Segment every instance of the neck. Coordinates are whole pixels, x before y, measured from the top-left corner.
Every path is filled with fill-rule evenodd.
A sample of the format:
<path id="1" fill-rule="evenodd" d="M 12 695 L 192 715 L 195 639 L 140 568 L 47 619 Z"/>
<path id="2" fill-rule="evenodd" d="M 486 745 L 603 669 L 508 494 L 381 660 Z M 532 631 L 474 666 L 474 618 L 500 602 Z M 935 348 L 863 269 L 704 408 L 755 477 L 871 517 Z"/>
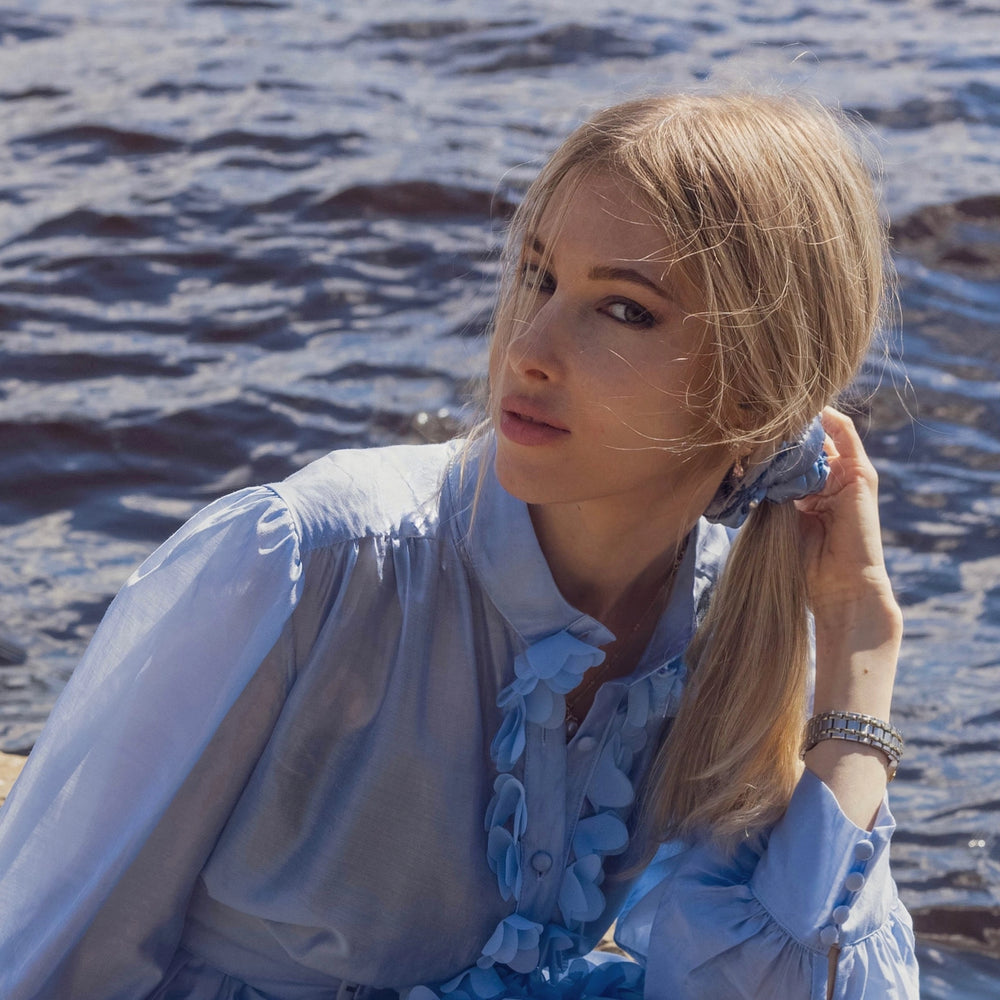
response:
<path id="1" fill-rule="evenodd" d="M 680 548 L 696 520 L 669 519 L 669 523 L 657 523 L 648 518 L 633 518 L 631 522 L 618 518 L 609 520 L 599 517 L 585 504 L 547 504 L 530 506 L 530 512 L 538 540 L 560 592 L 575 607 L 600 621 L 619 636 L 633 625 L 637 613 L 654 601 L 673 571 Z"/>

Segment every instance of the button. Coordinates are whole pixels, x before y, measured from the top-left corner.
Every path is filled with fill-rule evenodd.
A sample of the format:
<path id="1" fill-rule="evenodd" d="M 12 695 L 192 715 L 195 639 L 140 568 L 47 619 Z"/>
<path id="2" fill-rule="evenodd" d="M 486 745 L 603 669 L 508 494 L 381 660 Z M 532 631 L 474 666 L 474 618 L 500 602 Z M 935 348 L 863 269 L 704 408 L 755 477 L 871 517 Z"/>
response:
<path id="1" fill-rule="evenodd" d="M 850 908 L 845 905 L 839 905 L 833 911 L 832 916 L 835 923 L 839 926 L 845 924 L 850 915 Z"/>
<path id="2" fill-rule="evenodd" d="M 865 878 L 863 874 L 859 872 L 850 872 L 845 879 L 845 887 L 851 892 L 858 892 L 865 884 Z"/>
<path id="3" fill-rule="evenodd" d="M 553 859 L 550 853 L 546 851 L 538 851 L 533 854 L 530 861 L 532 867 L 538 875 L 543 875 L 551 869 L 553 863 Z"/>
<path id="4" fill-rule="evenodd" d="M 874 845 L 871 841 L 866 839 L 861 841 L 856 845 L 854 853 L 856 859 L 860 861 L 868 861 L 874 856 L 875 850 Z"/>
<path id="5" fill-rule="evenodd" d="M 591 751 L 595 747 L 597 740 L 591 736 L 582 736 L 577 740 L 576 747 L 579 752 L 585 753 Z"/>
<path id="6" fill-rule="evenodd" d="M 826 947 L 831 947 L 835 945 L 839 942 L 839 933 L 838 928 L 832 925 L 828 925 L 821 929 L 819 936 L 822 944 Z"/>

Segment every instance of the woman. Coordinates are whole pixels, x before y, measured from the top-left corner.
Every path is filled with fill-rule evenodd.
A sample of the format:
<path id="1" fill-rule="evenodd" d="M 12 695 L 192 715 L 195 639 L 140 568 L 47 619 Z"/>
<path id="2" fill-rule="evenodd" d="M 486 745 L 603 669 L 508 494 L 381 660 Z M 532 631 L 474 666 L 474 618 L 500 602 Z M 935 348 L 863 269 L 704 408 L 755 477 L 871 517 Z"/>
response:
<path id="1" fill-rule="evenodd" d="M 333 453 L 281 484 L 243 491 L 201 512 L 138 570 L 113 604 L 5 808 L 0 829 L 0 994 L 10 998 L 314 999 L 338 997 L 596 997 L 917 996 L 911 931 L 888 872 L 886 782 L 902 747 L 887 721 L 902 623 L 881 558 L 874 472 L 848 419 L 827 408 L 863 361 L 882 303 L 885 244 L 867 176 L 830 115 L 790 100 L 673 97 L 612 107 L 572 134 L 533 184 L 513 223 L 492 348 L 488 419 L 465 444 Z M 619 937 L 639 963 L 582 960 L 620 911 Z M 815 620 L 814 716 L 805 745 L 810 610 Z M 864 744 L 852 713 L 873 718 Z"/>

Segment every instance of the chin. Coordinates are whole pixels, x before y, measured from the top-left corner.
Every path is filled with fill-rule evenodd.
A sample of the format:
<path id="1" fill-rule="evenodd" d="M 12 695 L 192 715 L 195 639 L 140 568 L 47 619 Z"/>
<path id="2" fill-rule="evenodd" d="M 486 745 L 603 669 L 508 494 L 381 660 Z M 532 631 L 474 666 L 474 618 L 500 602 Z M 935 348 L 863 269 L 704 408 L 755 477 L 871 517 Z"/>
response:
<path id="1" fill-rule="evenodd" d="M 535 470 L 526 467 L 521 463 L 513 462 L 504 456 L 502 450 L 498 450 L 494 463 L 495 472 L 500 485 L 512 496 L 528 504 L 536 504 L 558 502 L 551 484 L 545 481 L 549 478 Z"/>
<path id="2" fill-rule="evenodd" d="M 494 459 L 494 468 L 497 479 L 501 486 L 511 495 L 528 503 L 538 501 L 531 498 L 527 495 L 536 492 L 531 487 L 530 481 L 533 477 L 511 467 L 511 463 L 507 461 L 499 449 Z"/>

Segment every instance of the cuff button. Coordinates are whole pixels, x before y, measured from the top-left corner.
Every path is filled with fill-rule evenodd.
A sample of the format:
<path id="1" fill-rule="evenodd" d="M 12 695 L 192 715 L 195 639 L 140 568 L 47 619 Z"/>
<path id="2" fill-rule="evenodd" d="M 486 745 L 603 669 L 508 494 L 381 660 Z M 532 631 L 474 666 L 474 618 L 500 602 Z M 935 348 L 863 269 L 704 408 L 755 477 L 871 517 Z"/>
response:
<path id="1" fill-rule="evenodd" d="M 839 942 L 839 932 L 837 928 L 831 924 L 822 928 L 819 935 L 821 943 L 826 947 L 831 947 L 835 945 Z"/>

